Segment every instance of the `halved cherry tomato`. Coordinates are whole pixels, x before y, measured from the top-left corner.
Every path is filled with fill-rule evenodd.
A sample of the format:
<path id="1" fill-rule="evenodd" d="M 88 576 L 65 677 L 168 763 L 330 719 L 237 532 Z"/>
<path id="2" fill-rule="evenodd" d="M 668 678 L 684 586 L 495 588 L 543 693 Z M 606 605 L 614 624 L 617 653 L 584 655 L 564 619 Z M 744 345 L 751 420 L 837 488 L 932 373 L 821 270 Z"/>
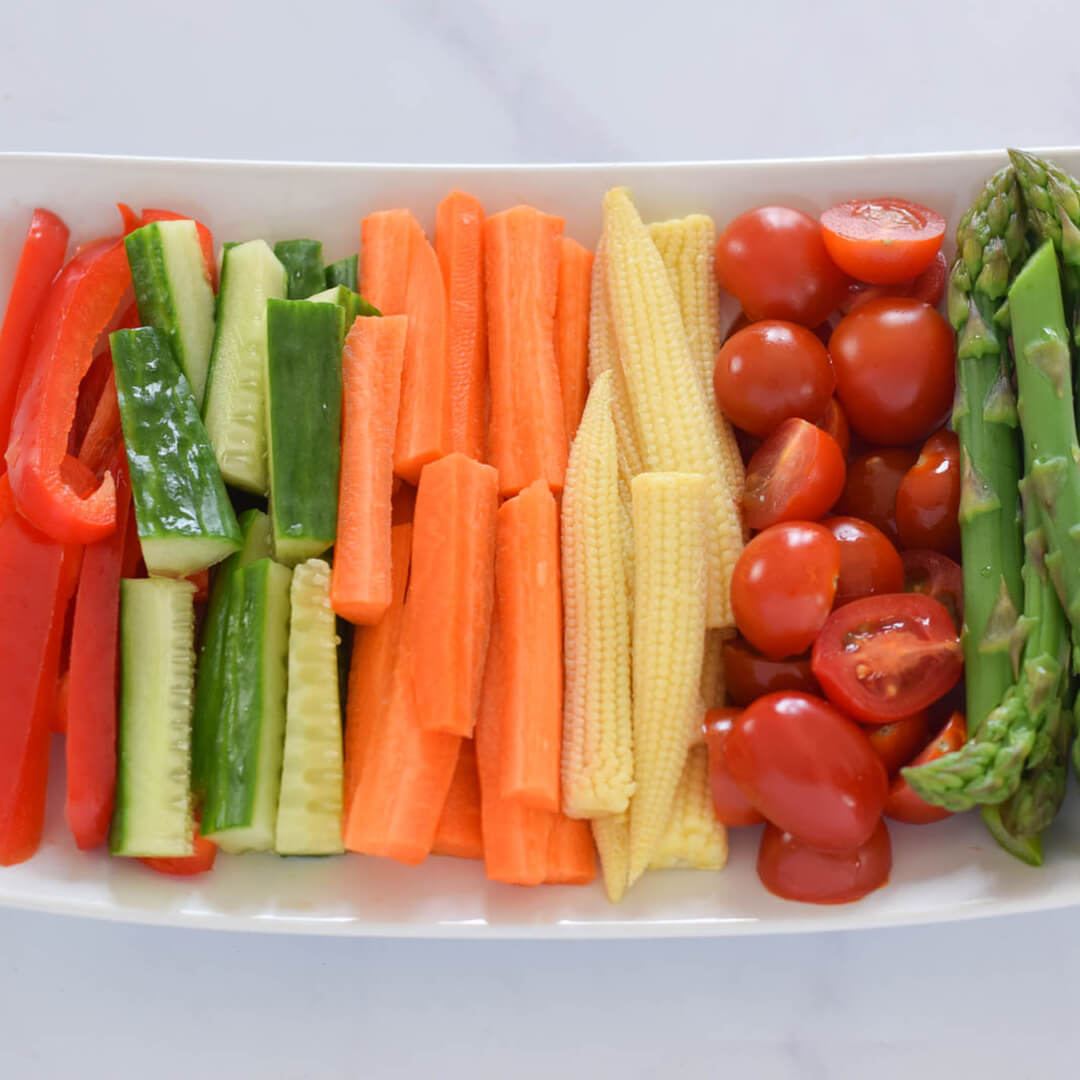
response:
<path id="1" fill-rule="evenodd" d="M 942 429 L 929 436 L 915 463 L 905 475 L 897 491 L 896 502 L 896 521 L 902 545 L 909 548 L 927 548 L 939 551 L 955 558 L 960 555 L 960 530 L 958 518 L 961 488 L 959 442 L 956 434 L 946 429 Z"/>
<path id="2" fill-rule="evenodd" d="M 867 841 L 880 818 L 888 787 L 886 771 L 861 728 L 824 699 L 796 692 L 782 692 L 765 696 L 746 708 L 733 724 L 723 748 L 728 771 L 752 805 L 776 825 L 818 849 L 845 852 Z"/>
<path id="3" fill-rule="evenodd" d="M 891 784 L 884 811 L 887 817 L 910 824 L 925 824 L 942 820 L 950 815 L 950 811 L 927 803 L 916 793 L 902 776 L 898 776 Z M 959 749 L 966 742 L 966 721 L 962 712 L 954 712 L 944 727 L 939 733 L 910 764 L 914 767 L 935 760 Z"/>
<path id="4" fill-rule="evenodd" d="M 767 826 L 762 836 L 757 863 L 757 872 L 764 886 L 772 893 L 784 899 L 816 904 L 836 904 L 856 901 L 887 883 L 892 865 L 891 841 L 885 821 L 879 820 L 873 832 L 865 842 L 853 850 L 833 853 L 816 850 L 774 825 Z"/>
<path id="5" fill-rule="evenodd" d="M 867 302 L 841 320 L 830 339 L 829 352 L 836 374 L 837 395 L 854 430 L 868 440 L 879 445 L 899 446 L 925 438 L 941 424 L 951 405 L 954 391 L 953 335 L 950 326 L 935 308 L 911 298 L 883 298 Z"/>
<path id="6" fill-rule="evenodd" d="M 875 284 L 890 284 L 908 281 L 925 270 L 930 265 L 941 246 L 945 230 L 945 219 L 933 210 L 907 199 L 886 197 L 869 199 L 852 199 L 829 208 L 821 215 L 824 243 L 831 258 L 843 271 L 860 280 Z"/>
<path id="7" fill-rule="evenodd" d="M 786 522 L 766 529 L 751 540 L 740 555 L 732 575 L 731 596 L 737 628 L 753 646 L 770 658 L 779 659 L 800 654 L 810 647 L 827 618 L 833 602 L 840 563 L 839 546 L 830 532 L 819 525 L 808 522 Z"/>
<path id="8" fill-rule="evenodd" d="M 895 545 L 900 540 L 896 520 L 896 494 L 905 475 L 918 457 L 913 451 L 902 448 L 892 448 L 865 453 L 852 460 L 848 466 L 845 489 L 837 506 L 838 513 L 867 521 L 880 529 Z"/>
<path id="9" fill-rule="evenodd" d="M 828 512 L 843 492 L 846 474 L 844 457 L 836 440 L 822 429 L 803 419 L 792 418 L 782 422 L 754 454 L 747 467 L 743 501 L 746 524 L 752 529 L 763 529 L 783 521 L 818 519 Z"/>
<path id="10" fill-rule="evenodd" d="M 823 412 L 816 422 L 817 426 L 832 436 L 837 442 L 846 461 L 850 452 L 851 446 L 851 438 L 850 427 L 842 408 L 834 395 L 829 401 Z"/>
<path id="11" fill-rule="evenodd" d="M 785 418 L 796 417 L 813 420 L 820 416 L 835 388 L 835 378 L 826 348 L 814 333 L 792 322 L 769 320 L 749 325 L 728 339 L 721 347 L 714 370 L 714 390 L 720 408 L 737 427 L 760 437 L 768 436 Z"/>
<path id="12" fill-rule="evenodd" d="M 763 695 L 782 690 L 797 690 L 812 694 L 819 694 L 820 690 L 811 670 L 809 654 L 777 661 L 764 656 L 741 638 L 723 642 L 722 650 L 725 685 L 728 698 L 736 705 L 744 707 Z"/>
<path id="13" fill-rule="evenodd" d="M 928 707 L 957 683 L 964 667 L 957 631 L 947 610 L 931 597 L 913 593 L 873 596 L 847 604 L 830 615 L 814 643 L 811 657 L 814 674 L 830 701 L 861 722 L 876 724 L 907 716 Z"/>
<path id="14" fill-rule="evenodd" d="M 856 517 L 829 517 L 821 522 L 833 535 L 840 545 L 841 563 L 834 604 L 834 608 L 873 594 L 902 592 L 904 588 L 903 565 L 899 554 L 884 533 L 870 523 Z"/>
<path id="15" fill-rule="evenodd" d="M 892 285 L 875 285 L 860 281 L 852 281 L 845 296 L 838 307 L 843 314 L 848 314 L 870 300 L 886 297 L 911 297 L 922 301 L 936 308 L 943 299 L 947 281 L 948 263 L 940 250 L 925 271 L 912 280 Z"/>
<path id="16" fill-rule="evenodd" d="M 871 745 L 885 766 L 890 778 L 911 761 L 927 743 L 931 730 L 930 712 L 923 710 L 911 716 L 866 729 Z"/>
<path id="17" fill-rule="evenodd" d="M 717 818 L 727 827 L 737 827 L 758 824 L 764 821 L 763 817 L 748 801 L 729 773 L 724 756 L 724 745 L 733 723 L 742 714 L 740 709 L 726 707 L 707 711 L 704 724 L 708 755 L 712 801 Z"/>
<path id="18" fill-rule="evenodd" d="M 904 571 L 904 588 L 906 592 L 920 593 L 931 597 L 943 605 L 949 612 L 958 631 L 962 630 L 963 616 L 963 579 L 961 566 L 940 552 L 923 549 L 909 549 L 902 553 L 901 558 Z"/>
<path id="19" fill-rule="evenodd" d="M 783 319 L 813 327 L 824 321 L 837 305 L 846 288 L 847 280 L 827 254 L 820 223 L 798 210 L 779 206 L 765 206 L 739 214 L 724 230 L 716 243 L 716 275 L 721 287 L 737 298 L 750 320 Z"/>

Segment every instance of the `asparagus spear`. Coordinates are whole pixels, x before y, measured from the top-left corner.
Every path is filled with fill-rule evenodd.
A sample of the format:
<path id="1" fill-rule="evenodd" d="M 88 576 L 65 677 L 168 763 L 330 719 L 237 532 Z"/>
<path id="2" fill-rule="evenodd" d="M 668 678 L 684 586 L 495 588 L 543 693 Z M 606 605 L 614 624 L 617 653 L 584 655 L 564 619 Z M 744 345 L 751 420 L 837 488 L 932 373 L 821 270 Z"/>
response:
<path id="1" fill-rule="evenodd" d="M 1007 334 L 995 320 L 1014 272 L 1026 254 L 1019 190 L 1014 171 L 1008 166 L 993 176 L 957 226 L 958 254 L 950 274 L 948 308 L 950 321 L 957 333 L 957 393 L 953 421 L 961 444 L 962 490 L 960 513 L 963 558 L 964 640 L 968 731 L 976 732 L 1015 680 L 1010 654 L 1021 589 L 1021 540 L 1018 519 L 1019 444 L 1016 433 L 1017 417 L 1009 376 L 1010 367 Z"/>

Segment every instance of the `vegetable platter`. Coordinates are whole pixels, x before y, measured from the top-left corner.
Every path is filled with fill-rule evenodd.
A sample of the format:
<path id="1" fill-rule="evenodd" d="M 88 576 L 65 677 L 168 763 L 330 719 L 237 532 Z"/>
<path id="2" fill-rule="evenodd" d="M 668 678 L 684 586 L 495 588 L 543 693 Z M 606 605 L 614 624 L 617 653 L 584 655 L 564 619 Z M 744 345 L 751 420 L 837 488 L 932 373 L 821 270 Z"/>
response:
<path id="1" fill-rule="evenodd" d="M 63 704 L 67 736 L 53 736 L 41 842 L 28 798 L 0 824 L 0 905 L 104 918 L 209 928 L 368 936 L 627 937 L 785 932 L 894 925 L 1029 911 L 1080 904 L 1080 822 L 1067 761 L 1072 722 L 1068 618 L 1075 563 L 1068 523 L 1080 486 L 1050 475 L 1073 437 L 1072 404 L 1055 395 L 1075 316 L 1079 150 L 1042 151 L 1063 173 L 1000 152 L 801 161 L 527 167 L 304 165 L 0 154 L 0 295 L 8 296 L 35 206 L 60 214 L 76 252 L 37 323 L 14 409 L 4 512 L 51 541 L 3 541 L 27 575 L 8 574 L 7 646 L 33 658 L 35 583 L 75 599 L 62 683 L 83 691 Z M 783 206 L 827 241 L 823 281 L 864 281 L 814 315 L 816 281 L 798 280 L 794 315 L 739 258 L 767 259 L 743 214 L 759 206 Z M 111 366 L 96 365 L 117 405 L 62 422 L 65 378 L 47 349 L 79 333 L 111 332 Z M 838 753 L 851 778 L 810 806 L 792 804 L 789 762 L 762 769 L 762 746 L 789 756 Z M 766 349 L 803 375 L 824 355 L 829 381 L 790 378 L 756 413 L 741 375 Z M 959 554 L 956 504 L 964 548 L 964 599 L 987 648 L 953 628 L 959 596 L 915 547 Z M 790 612 L 771 616 L 759 584 L 783 563 L 769 547 L 804 546 Z M 767 657 L 810 670 L 814 675 L 778 703 L 746 688 Z M 936 303 L 960 333 L 959 393 L 988 395 L 989 434 L 960 406 L 944 430 L 952 388 L 952 333 Z M 985 523 L 1023 488 L 1025 548 Z M 885 516 L 875 518 L 876 461 L 904 444 Z M 820 616 L 795 610 L 818 551 L 829 586 Z M 1000 596 L 973 594 L 969 553 L 1002 571 Z M 93 666 L 118 659 L 117 705 L 107 722 L 86 719 L 111 693 Z M 882 584 L 853 586 L 848 552 L 875 550 Z M 923 287 L 909 280 L 953 263 L 958 223 L 969 273 Z M 881 359 L 905 318 L 906 384 Z M 874 878 L 838 889 L 821 859 Z M 707 687 L 722 639 L 729 699 Z M 468 261 L 484 266 L 487 315 L 479 315 Z M 46 285 L 68 239 L 44 235 Z M 379 713 L 371 734 L 357 735 L 355 698 Z M 707 763 L 701 705 L 749 707 L 713 716 Z M 967 657 L 967 706 L 986 721 L 964 733 L 961 668 Z M 75 456 L 50 473 L 50 441 L 62 436 Z M 801 235 L 769 221 L 789 264 Z M 127 239 L 105 251 L 87 242 L 118 234 L 117 200 Z M 1011 411 L 1010 317 L 1021 409 Z M 812 452 L 814 464 L 785 489 L 785 469 Z M 972 365 L 996 349 L 1004 382 Z M 115 723 L 116 765 L 94 759 Z M 358 629 L 337 652 L 334 612 Z M 18 791 L 32 791 L 45 766 L 40 752 Z M 338 694 L 338 660 L 351 652 L 353 672 Z M 458 390 L 451 433 L 440 404 Z M 394 710 L 420 726 L 405 739 Z M 896 407 L 915 379 L 918 400 Z"/>

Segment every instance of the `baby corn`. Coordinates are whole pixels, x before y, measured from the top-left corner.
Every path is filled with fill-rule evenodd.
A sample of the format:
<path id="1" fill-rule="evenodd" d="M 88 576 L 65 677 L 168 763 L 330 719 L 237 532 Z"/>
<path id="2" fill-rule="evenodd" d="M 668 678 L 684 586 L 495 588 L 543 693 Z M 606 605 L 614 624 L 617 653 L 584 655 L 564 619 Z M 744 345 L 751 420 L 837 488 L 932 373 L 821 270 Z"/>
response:
<path id="1" fill-rule="evenodd" d="M 699 742 L 690 749 L 680 777 L 667 827 L 649 865 L 652 870 L 674 869 L 720 870 L 725 866 L 728 852 L 727 833 L 724 825 L 717 820 L 712 801 L 707 747 Z"/>

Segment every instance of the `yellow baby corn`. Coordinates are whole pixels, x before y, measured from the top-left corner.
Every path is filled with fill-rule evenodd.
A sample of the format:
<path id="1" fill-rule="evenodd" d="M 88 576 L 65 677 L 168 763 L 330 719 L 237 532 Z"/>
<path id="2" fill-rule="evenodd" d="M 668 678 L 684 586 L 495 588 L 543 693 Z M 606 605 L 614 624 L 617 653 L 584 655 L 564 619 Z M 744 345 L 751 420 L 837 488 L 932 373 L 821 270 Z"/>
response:
<path id="1" fill-rule="evenodd" d="M 706 633 L 700 685 L 703 704 L 706 709 L 718 708 L 725 704 L 725 686 L 722 647 L 725 640 L 731 637 L 730 631 L 711 629 Z"/>
<path id="2" fill-rule="evenodd" d="M 591 820 L 590 824 L 600 859 L 606 895 L 612 903 L 619 903 L 625 894 L 628 885 L 629 843 L 630 830 L 628 813 L 623 813 Z"/>
<path id="3" fill-rule="evenodd" d="M 574 818 L 593 818 L 626 811 L 634 787 L 631 717 L 631 649 L 630 600 L 625 562 L 624 509 L 620 495 L 618 457 L 612 407 L 613 373 L 608 369 L 593 382 L 570 454 L 562 503 L 562 540 L 565 696 L 562 753 L 562 795 L 564 812 Z"/>
<path id="4" fill-rule="evenodd" d="M 705 632 L 709 486 L 705 476 L 685 473 L 645 473 L 633 479 L 632 504 L 635 547 L 633 638 L 633 726 L 635 789 L 630 806 L 630 850 L 628 888 L 647 867 L 666 826 L 689 746 L 700 734 L 703 712 L 700 689 Z"/>
<path id="5" fill-rule="evenodd" d="M 728 854 L 727 831 L 717 818 L 713 807 L 709 775 L 708 752 L 704 744 L 699 743 L 690 749 L 679 781 L 667 827 L 649 865 L 652 870 L 676 869 L 720 870 L 724 867 Z"/>

